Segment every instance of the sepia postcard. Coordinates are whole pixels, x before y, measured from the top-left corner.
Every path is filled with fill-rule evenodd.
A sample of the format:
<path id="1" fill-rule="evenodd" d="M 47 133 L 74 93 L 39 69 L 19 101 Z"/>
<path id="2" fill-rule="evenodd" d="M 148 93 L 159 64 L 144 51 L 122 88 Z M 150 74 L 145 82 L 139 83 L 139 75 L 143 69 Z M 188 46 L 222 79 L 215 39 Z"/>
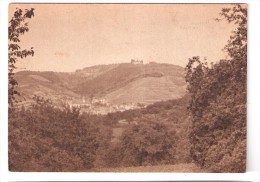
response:
<path id="1" fill-rule="evenodd" d="M 155 172 L 188 173 L 246 173 L 247 116 L 247 4 L 28 4 L 11 3 L 9 7 L 8 42 L 8 163 L 10 172 Z"/>

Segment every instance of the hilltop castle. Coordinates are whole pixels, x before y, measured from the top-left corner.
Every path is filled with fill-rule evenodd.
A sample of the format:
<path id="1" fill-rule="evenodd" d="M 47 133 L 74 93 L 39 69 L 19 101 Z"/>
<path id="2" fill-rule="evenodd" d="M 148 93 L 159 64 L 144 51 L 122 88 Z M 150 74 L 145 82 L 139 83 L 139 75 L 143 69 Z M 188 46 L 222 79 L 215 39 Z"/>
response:
<path id="1" fill-rule="evenodd" d="M 143 60 L 139 60 L 131 59 L 131 64 L 143 64 Z"/>

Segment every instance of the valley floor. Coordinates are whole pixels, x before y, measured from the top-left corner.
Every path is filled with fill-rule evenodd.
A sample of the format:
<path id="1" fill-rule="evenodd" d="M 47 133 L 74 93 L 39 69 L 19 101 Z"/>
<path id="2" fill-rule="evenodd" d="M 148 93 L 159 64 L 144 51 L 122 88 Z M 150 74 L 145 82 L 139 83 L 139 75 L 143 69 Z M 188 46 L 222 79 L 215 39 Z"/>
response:
<path id="1" fill-rule="evenodd" d="M 199 167 L 192 163 L 181 163 L 183 164 L 169 165 L 151 166 L 130 167 L 111 168 L 97 168 L 91 169 L 91 172 L 165 172 L 184 173 L 204 173 L 208 172 L 199 168 Z"/>

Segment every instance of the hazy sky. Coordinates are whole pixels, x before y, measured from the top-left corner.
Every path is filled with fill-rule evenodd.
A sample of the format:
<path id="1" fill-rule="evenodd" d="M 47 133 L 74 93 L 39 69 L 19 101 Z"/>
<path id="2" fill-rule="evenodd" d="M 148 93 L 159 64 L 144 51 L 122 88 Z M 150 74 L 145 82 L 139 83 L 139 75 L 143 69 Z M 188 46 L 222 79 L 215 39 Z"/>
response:
<path id="1" fill-rule="evenodd" d="M 192 4 L 188 5 L 172 4 L 12 4 L 9 8 L 9 15 L 11 17 L 16 7 L 24 9 L 35 8 L 35 16 L 29 20 L 29 27 L 30 31 L 23 36 L 21 40 L 21 48 L 27 48 L 34 47 L 35 53 L 35 57 L 28 57 L 17 64 L 20 69 L 25 68 L 28 70 L 74 71 L 81 68 L 99 64 L 105 64 L 125 62 L 130 62 L 131 59 L 139 59 L 147 63 L 151 61 L 169 63 L 182 66 L 186 65 L 189 58 L 193 56 L 207 57 L 209 62 L 225 58 L 225 54 L 222 50 L 235 26 L 224 21 L 217 22 L 213 19 L 220 18 L 219 13 L 223 7 L 226 7 L 230 5 L 220 5 Z"/>

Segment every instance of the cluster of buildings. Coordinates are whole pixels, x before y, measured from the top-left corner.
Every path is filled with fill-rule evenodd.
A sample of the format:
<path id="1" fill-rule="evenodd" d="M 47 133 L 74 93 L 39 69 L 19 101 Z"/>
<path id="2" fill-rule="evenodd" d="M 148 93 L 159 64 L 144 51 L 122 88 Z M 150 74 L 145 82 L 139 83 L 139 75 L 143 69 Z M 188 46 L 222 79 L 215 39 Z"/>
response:
<path id="1" fill-rule="evenodd" d="M 101 99 L 95 98 L 87 99 L 84 97 L 82 97 L 82 100 L 72 100 L 67 101 L 67 104 L 71 107 L 69 108 L 76 107 L 77 107 L 81 109 L 81 112 L 85 112 L 93 114 L 105 114 L 114 112 L 121 111 L 121 112 L 127 110 L 140 108 L 141 106 L 137 104 L 132 103 L 130 104 L 112 104 L 107 102 L 104 98 L 99 98 Z"/>
<path id="2" fill-rule="evenodd" d="M 71 98 L 66 101 L 66 103 L 71 107 L 69 108 L 76 107 L 77 107 L 81 109 L 81 112 L 86 112 L 94 114 L 105 114 L 113 112 L 121 111 L 121 112 L 126 110 L 135 109 L 143 107 L 143 106 L 136 104 L 133 103 L 129 104 L 115 104 L 109 103 L 103 98 L 87 98 L 83 96 L 82 99 L 73 99 Z M 131 64 L 137 65 L 141 64 L 140 65 L 144 64 L 143 60 L 131 59 Z M 95 68 L 88 70 L 89 71 L 84 74 L 88 75 L 91 75 L 97 71 L 97 69 L 93 69 Z"/>

